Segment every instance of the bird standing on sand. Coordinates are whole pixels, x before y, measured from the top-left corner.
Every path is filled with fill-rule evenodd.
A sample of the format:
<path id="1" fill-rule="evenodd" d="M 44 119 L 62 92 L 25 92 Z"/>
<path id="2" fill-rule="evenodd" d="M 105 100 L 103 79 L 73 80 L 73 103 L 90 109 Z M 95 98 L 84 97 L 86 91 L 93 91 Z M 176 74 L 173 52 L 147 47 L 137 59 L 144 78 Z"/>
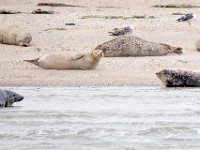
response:
<path id="1" fill-rule="evenodd" d="M 122 28 L 114 28 L 112 31 L 108 32 L 111 36 L 114 36 L 125 35 L 129 33 L 132 33 L 133 27 L 131 26 L 125 26 Z"/>
<path id="2" fill-rule="evenodd" d="M 191 22 L 195 20 L 196 20 L 197 16 L 195 13 L 191 13 L 187 14 L 176 20 L 179 22 L 188 22 L 190 26 L 191 24 Z"/>

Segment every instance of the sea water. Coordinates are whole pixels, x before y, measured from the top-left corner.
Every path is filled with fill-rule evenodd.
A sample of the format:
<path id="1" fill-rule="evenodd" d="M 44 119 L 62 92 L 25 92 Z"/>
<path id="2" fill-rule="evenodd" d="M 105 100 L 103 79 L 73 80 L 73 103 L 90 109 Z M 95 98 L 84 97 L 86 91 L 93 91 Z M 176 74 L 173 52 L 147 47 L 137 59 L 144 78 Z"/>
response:
<path id="1" fill-rule="evenodd" d="M 174 88 L 152 87 L 76 87 L 54 88 L 27 88 L 3 88 L 15 91 L 26 98 L 22 101 L 14 104 L 14 107 L 0 109 L 0 149 L 3 150 L 92 150 L 182 150 L 200 150 L 200 88 Z"/>

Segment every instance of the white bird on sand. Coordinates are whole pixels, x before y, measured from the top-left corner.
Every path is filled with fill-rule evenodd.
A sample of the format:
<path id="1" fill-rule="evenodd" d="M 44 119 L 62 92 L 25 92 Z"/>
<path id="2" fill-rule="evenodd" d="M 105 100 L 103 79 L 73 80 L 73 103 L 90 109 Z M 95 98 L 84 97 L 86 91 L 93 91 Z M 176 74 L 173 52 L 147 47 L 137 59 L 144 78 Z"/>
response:
<path id="1" fill-rule="evenodd" d="M 129 33 L 129 34 L 132 33 L 133 27 L 129 25 L 130 26 L 125 26 L 122 28 L 114 28 L 112 31 L 108 32 L 111 36 L 114 36 L 125 35 Z"/>
<path id="2" fill-rule="evenodd" d="M 188 22 L 190 26 L 191 24 L 191 22 L 195 20 L 196 20 L 197 16 L 195 13 L 191 13 L 187 14 L 176 20 L 179 22 Z"/>

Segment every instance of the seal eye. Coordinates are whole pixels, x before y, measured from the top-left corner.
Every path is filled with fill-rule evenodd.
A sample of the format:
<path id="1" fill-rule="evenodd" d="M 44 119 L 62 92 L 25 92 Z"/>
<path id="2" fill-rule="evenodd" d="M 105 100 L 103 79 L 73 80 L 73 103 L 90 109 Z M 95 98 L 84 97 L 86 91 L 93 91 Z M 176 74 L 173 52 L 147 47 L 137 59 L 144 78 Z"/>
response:
<path id="1" fill-rule="evenodd" d="M 12 96 L 15 97 L 15 94 Z"/>

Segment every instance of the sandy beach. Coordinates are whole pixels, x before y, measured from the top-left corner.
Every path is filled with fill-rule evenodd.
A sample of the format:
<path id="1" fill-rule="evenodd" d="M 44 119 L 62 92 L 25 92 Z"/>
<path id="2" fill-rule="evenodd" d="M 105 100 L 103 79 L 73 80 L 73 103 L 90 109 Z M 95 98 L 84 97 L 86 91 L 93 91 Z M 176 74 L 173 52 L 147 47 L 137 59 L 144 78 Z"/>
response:
<path id="1" fill-rule="evenodd" d="M 187 23 L 179 23 L 175 21 L 181 16 L 171 14 L 176 13 L 182 13 L 184 14 L 192 12 L 196 13 L 198 18 L 200 8 L 154 8 L 153 5 L 162 4 L 190 4 L 200 6 L 200 0 L 184 0 L 180 1 L 174 0 L 167 1 L 159 0 L 149 1 L 151 0 L 123 0 L 125 1 L 115 0 L 110 1 L 104 0 L 82 0 L 80 3 L 79 0 L 34 0 L 21 0 L 20 2 L 16 0 L 0 0 L 0 9 L 13 10 L 23 12 L 18 14 L 0 14 L 0 19 L 1 27 L 18 27 L 30 32 L 33 38 L 30 47 L 23 47 L 11 45 L 0 45 L 0 85 L 3 86 L 157 86 L 162 84 L 155 74 L 156 72 L 166 68 L 174 69 L 179 68 L 191 70 L 199 70 L 200 52 L 196 51 L 195 41 L 200 38 L 200 21 L 199 17 L 190 27 Z M 46 70 L 27 63 L 22 60 L 27 59 L 31 59 L 36 58 L 45 54 L 57 51 L 70 51 L 85 52 L 90 51 L 100 44 L 113 38 L 114 37 L 108 35 L 108 31 L 116 27 L 120 27 L 131 24 L 134 28 L 133 35 L 143 38 L 149 41 L 164 43 L 183 48 L 183 54 L 179 55 L 175 54 L 170 54 L 165 56 L 149 57 L 132 57 L 110 58 L 104 57 L 95 70 Z M 82 7 L 58 7 L 36 6 L 42 2 L 59 2 Z M 55 14 L 31 14 L 32 11 L 39 8 L 45 10 L 50 10 L 55 12 Z M 121 16 L 128 17 L 133 16 L 146 16 L 142 19 L 124 19 L 120 18 L 110 19 L 106 19 L 106 17 L 115 16 Z M 65 23 L 75 23 L 75 26 L 66 26 Z"/>

